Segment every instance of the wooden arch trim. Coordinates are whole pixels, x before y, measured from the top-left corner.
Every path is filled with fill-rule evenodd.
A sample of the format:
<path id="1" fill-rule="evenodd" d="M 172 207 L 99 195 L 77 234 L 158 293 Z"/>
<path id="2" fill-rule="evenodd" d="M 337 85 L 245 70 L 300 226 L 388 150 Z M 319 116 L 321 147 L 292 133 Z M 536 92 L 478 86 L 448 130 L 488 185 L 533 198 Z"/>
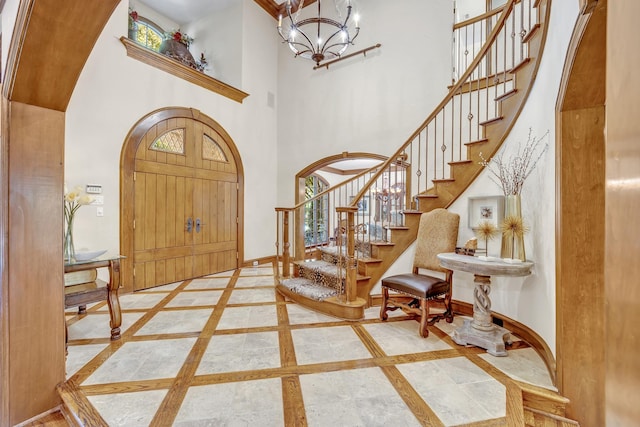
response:
<path id="1" fill-rule="evenodd" d="M 605 393 L 606 374 L 602 366 L 607 343 L 605 333 L 606 312 L 605 277 L 605 191 L 606 138 L 605 140 L 606 101 L 607 9 L 606 0 L 581 0 L 582 12 L 577 21 L 568 49 L 556 106 L 556 330 L 556 386 L 561 394 L 570 399 L 566 415 L 584 425 L 605 425 L 605 413 L 597 402 L 606 402 Z"/>
<path id="2" fill-rule="evenodd" d="M 304 168 L 296 174 L 295 180 L 296 184 L 295 183 L 296 204 L 301 202 L 304 197 L 304 182 L 307 177 L 316 171 L 333 163 L 351 159 L 370 159 L 386 161 L 388 157 L 381 155 L 372 153 L 360 152 L 355 152 L 353 153 L 347 152 L 342 153 L 330 156 L 320 159 Z"/>
<path id="3" fill-rule="evenodd" d="M 10 49 L 4 80 L 9 83 L 3 87 L 3 95 L 9 100 L 59 111 L 66 111 L 70 98 L 87 59 L 101 33 L 120 0 L 105 0 L 92 3 L 88 6 L 86 0 L 27 0 L 22 2 L 19 8 L 12 37 L 13 45 Z M 91 19 L 86 19 L 89 12 Z"/>
<path id="4" fill-rule="evenodd" d="M 120 253 L 127 258 L 121 263 L 121 271 L 123 292 L 131 292 L 133 288 L 133 272 L 132 263 L 134 250 L 133 245 L 133 234 L 134 206 L 132 202 L 134 194 L 134 186 L 133 177 L 136 151 L 144 136 L 152 126 L 161 121 L 173 118 L 185 118 L 198 121 L 212 128 L 221 135 L 231 152 L 236 165 L 238 180 L 238 204 L 237 208 L 238 218 L 238 261 L 239 265 L 244 259 L 244 172 L 240 154 L 232 138 L 219 123 L 196 109 L 180 107 L 168 107 L 153 111 L 138 121 L 131 129 L 125 140 L 121 153 L 120 168 Z"/>

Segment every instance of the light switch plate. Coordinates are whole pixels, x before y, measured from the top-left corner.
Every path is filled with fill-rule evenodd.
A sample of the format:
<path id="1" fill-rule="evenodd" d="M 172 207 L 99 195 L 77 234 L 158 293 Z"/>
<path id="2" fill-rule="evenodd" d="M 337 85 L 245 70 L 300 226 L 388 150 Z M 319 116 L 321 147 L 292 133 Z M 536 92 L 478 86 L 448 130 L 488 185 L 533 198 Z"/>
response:
<path id="1" fill-rule="evenodd" d="M 92 200 L 93 199 L 90 204 L 93 205 L 99 206 L 104 205 L 104 196 L 102 195 L 95 195 L 97 196 L 92 196 Z"/>
<path id="2" fill-rule="evenodd" d="M 86 193 L 91 194 L 101 194 L 102 192 L 102 187 L 99 185 L 86 184 Z"/>

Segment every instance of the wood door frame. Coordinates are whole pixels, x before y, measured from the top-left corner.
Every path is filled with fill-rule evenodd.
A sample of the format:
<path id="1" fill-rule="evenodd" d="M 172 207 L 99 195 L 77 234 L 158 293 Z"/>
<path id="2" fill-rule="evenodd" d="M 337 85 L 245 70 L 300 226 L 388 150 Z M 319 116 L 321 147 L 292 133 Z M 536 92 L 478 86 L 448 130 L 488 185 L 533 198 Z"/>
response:
<path id="1" fill-rule="evenodd" d="M 579 421 L 581 425 L 605 426 L 604 410 L 606 374 L 603 362 L 605 356 L 606 286 L 605 265 L 605 219 L 609 221 L 605 206 L 605 173 L 607 133 L 605 128 L 606 110 L 606 55 L 607 49 L 606 0 L 590 1 L 581 0 L 582 11 L 576 23 L 566 58 L 556 106 L 556 351 L 556 385 L 560 393 L 570 399 L 566 416 Z"/>
<path id="2" fill-rule="evenodd" d="M 237 229 L 238 259 L 237 266 L 242 265 L 244 258 L 244 172 L 239 152 L 233 140 L 220 124 L 208 116 L 193 108 L 175 107 L 169 107 L 156 110 L 148 114 L 137 122 L 128 133 L 122 148 L 120 166 L 120 254 L 126 257 L 121 263 L 121 274 L 122 292 L 133 292 L 133 274 L 134 232 L 133 223 L 135 216 L 133 199 L 135 192 L 135 187 L 133 178 L 136 152 L 141 141 L 150 128 L 161 121 L 173 118 L 185 118 L 198 121 L 213 129 L 221 135 L 232 154 L 236 165 L 238 180 L 238 201 L 237 212 L 238 218 Z"/>

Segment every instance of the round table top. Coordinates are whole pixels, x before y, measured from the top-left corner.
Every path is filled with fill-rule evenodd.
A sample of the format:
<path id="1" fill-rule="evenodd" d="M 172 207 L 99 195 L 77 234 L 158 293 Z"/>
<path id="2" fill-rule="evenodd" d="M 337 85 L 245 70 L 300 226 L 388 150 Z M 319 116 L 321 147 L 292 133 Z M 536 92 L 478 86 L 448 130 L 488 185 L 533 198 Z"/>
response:
<path id="1" fill-rule="evenodd" d="M 530 274 L 532 267 L 534 263 L 529 261 L 510 263 L 504 261 L 498 258 L 493 258 L 489 257 L 490 260 L 482 260 L 478 257 L 453 253 L 441 253 L 437 255 L 442 266 L 451 270 L 459 270 L 471 273 L 476 275 L 489 276 L 526 276 Z"/>

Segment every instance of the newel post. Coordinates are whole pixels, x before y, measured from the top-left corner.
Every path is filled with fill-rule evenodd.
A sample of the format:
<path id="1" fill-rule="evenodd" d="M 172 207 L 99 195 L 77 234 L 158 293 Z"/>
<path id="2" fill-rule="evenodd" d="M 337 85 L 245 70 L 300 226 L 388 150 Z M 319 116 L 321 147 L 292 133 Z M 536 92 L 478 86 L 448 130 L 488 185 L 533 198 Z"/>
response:
<path id="1" fill-rule="evenodd" d="M 346 251 L 347 249 L 345 266 L 346 272 L 345 295 L 347 304 L 355 302 L 357 298 L 357 268 L 355 254 L 355 214 L 358 208 L 356 207 L 339 207 L 335 209 L 339 214 L 343 212 L 346 213 Z"/>
<path id="2" fill-rule="evenodd" d="M 282 277 L 286 278 L 290 277 L 290 259 L 289 222 L 289 209 L 285 208 L 276 208 L 277 216 L 277 221 L 276 254 L 278 265 L 280 260 L 282 261 Z M 282 234 L 282 257 L 280 257 L 280 237 Z M 278 270 L 279 273 L 279 266 L 277 266 Z"/>

